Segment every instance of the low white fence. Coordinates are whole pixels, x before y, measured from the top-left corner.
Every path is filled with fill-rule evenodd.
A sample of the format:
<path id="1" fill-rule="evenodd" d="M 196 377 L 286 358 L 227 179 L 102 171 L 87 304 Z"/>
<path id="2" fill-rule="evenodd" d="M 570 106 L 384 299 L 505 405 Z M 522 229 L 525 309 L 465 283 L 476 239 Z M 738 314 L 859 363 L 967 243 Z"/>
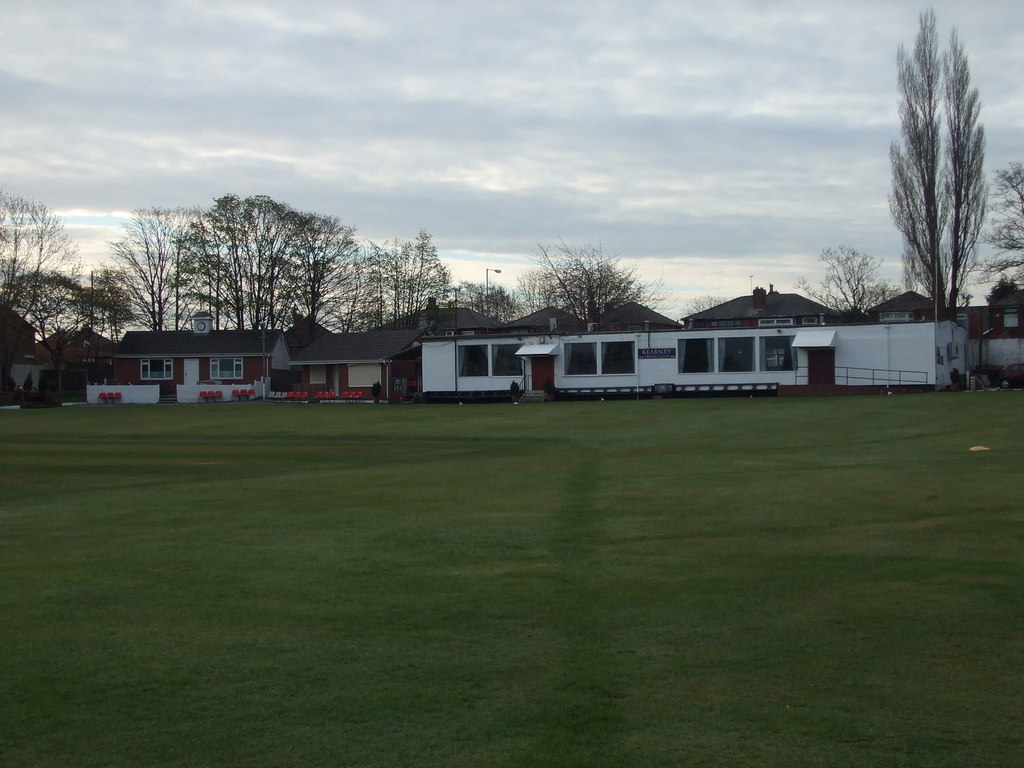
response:
<path id="1" fill-rule="evenodd" d="M 176 385 L 176 398 L 178 403 L 198 403 L 244 401 L 264 398 L 264 382 L 258 381 L 253 383 L 243 384 L 220 384 Z"/>
<path id="2" fill-rule="evenodd" d="M 86 394 L 88 403 L 93 404 L 155 404 L 159 402 L 160 394 L 160 385 L 128 385 L 88 385 Z"/>

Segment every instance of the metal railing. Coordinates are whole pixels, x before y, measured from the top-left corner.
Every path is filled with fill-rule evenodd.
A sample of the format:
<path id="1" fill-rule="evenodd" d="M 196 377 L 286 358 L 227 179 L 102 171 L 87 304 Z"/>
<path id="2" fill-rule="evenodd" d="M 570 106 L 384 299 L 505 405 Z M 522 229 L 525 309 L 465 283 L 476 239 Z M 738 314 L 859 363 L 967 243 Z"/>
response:
<path id="1" fill-rule="evenodd" d="M 834 384 L 844 386 L 925 386 L 929 384 L 927 372 L 836 366 Z M 807 368 L 801 368 L 796 373 L 797 384 L 807 384 L 809 372 Z"/>

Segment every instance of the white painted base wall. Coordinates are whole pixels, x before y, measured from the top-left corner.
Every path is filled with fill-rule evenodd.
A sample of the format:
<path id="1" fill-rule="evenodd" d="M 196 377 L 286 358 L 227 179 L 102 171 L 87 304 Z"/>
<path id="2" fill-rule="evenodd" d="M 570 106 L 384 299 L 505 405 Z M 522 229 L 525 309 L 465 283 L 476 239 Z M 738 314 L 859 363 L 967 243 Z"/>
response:
<path id="1" fill-rule="evenodd" d="M 120 393 L 122 398 L 118 401 L 122 404 L 155 404 L 159 402 L 160 392 L 160 385 L 88 385 L 86 394 L 88 404 L 103 404 L 100 398 L 100 393 Z"/>

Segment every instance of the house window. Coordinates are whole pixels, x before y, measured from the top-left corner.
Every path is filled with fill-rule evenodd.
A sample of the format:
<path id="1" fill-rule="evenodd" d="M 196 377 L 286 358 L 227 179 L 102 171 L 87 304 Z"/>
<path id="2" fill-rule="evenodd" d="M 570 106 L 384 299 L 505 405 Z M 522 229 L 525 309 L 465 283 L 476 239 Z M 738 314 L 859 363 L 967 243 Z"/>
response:
<path id="1" fill-rule="evenodd" d="M 801 318 L 801 325 L 818 325 L 818 321 L 817 317 L 811 316 L 806 316 Z"/>
<path id="2" fill-rule="evenodd" d="M 491 347 L 492 359 L 492 375 L 497 376 L 520 376 L 523 372 L 523 365 L 521 359 L 515 355 L 521 345 L 515 344 L 496 344 Z"/>
<path id="3" fill-rule="evenodd" d="M 768 327 L 791 326 L 795 323 L 792 318 L 765 318 L 759 319 L 758 323 L 759 327 Z"/>
<path id="4" fill-rule="evenodd" d="M 173 359 L 141 359 L 141 379 L 146 380 L 168 380 L 173 379 Z"/>
<path id="5" fill-rule="evenodd" d="M 465 377 L 484 377 L 488 375 L 488 366 L 487 345 L 479 344 L 481 345 L 467 345 L 459 347 L 459 375 Z"/>
<path id="6" fill-rule="evenodd" d="M 215 379 L 241 379 L 243 376 L 243 362 L 242 358 L 212 358 L 210 361 L 210 378 Z"/>
<path id="7" fill-rule="evenodd" d="M 1017 308 L 1008 308 L 1004 310 L 1003 325 L 1004 328 L 1015 328 L 1019 327 L 1018 311 Z"/>
<path id="8" fill-rule="evenodd" d="M 913 318 L 912 312 L 906 311 L 895 311 L 891 312 L 884 312 L 880 313 L 880 322 L 911 322 Z"/>
<path id="9" fill-rule="evenodd" d="M 720 328 L 733 327 L 740 327 L 742 321 L 738 319 L 728 319 L 726 320 L 712 320 L 710 323 L 710 327 Z"/>
<path id="10" fill-rule="evenodd" d="M 602 374 L 633 374 L 635 370 L 634 344 L 632 341 L 626 342 L 602 342 L 601 347 L 602 360 L 601 365 Z"/>
<path id="11" fill-rule="evenodd" d="M 792 344 L 794 336 L 762 336 L 762 371 L 793 371 L 792 354 Z"/>
<path id="12" fill-rule="evenodd" d="M 380 364 L 350 364 L 348 367 L 348 387 L 371 387 L 374 383 L 382 382 L 381 368 Z"/>
<path id="13" fill-rule="evenodd" d="M 708 373 L 712 371 L 712 366 L 714 343 L 711 337 L 679 340 L 678 361 L 679 373 Z"/>
<path id="14" fill-rule="evenodd" d="M 588 375 L 597 374 L 596 343 L 588 343 L 570 343 L 565 345 L 566 355 L 566 375 Z"/>
<path id="15" fill-rule="evenodd" d="M 718 371 L 723 372 L 749 372 L 754 370 L 754 337 L 734 337 L 732 338 L 724 338 L 719 340 L 719 362 Z"/>

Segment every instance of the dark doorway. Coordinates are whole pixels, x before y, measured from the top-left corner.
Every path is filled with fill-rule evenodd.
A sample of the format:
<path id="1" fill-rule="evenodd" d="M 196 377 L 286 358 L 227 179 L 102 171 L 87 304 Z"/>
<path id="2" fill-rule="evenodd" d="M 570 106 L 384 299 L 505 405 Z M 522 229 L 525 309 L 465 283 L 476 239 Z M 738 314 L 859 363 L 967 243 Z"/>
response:
<path id="1" fill-rule="evenodd" d="M 807 350 L 808 358 L 808 385 L 835 385 L 835 349 L 830 347 L 812 348 Z"/>
<path id="2" fill-rule="evenodd" d="M 549 356 L 531 358 L 531 380 L 527 386 L 528 389 L 539 390 L 544 388 L 545 384 L 549 379 L 554 383 L 554 358 Z"/>

